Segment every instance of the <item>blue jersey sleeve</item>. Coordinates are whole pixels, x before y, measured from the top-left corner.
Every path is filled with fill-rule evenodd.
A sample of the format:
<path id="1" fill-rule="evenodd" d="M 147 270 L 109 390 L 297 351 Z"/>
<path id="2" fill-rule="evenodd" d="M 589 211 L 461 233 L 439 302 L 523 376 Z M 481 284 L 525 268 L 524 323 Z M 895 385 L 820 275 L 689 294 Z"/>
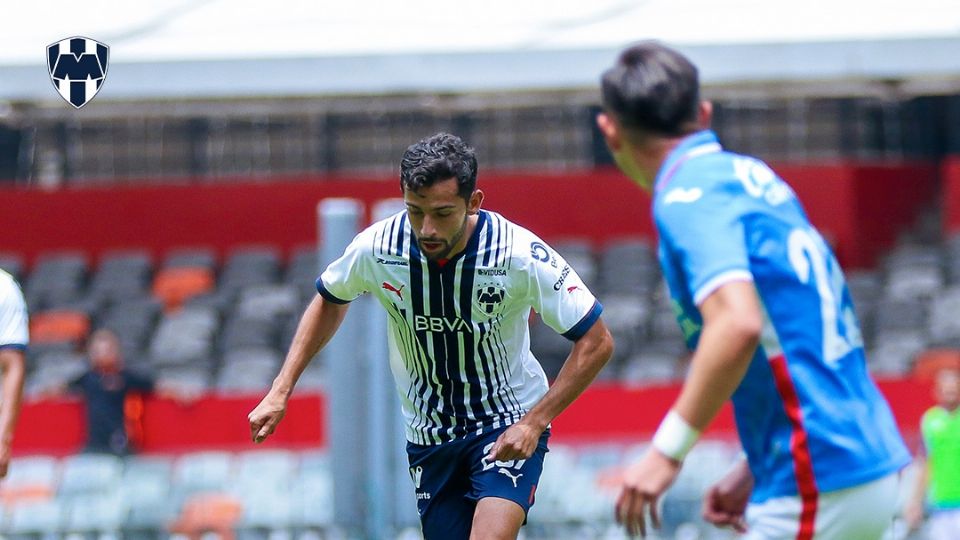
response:
<path id="1" fill-rule="evenodd" d="M 682 270 L 687 286 L 695 304 L 699 305 L 713 292 L 722 285 L 731 281 L 752 280 L 743 219 L 743 188 L 735 181 L 695 187 L 668 186 L 658 198 L 655 208 L 655 217 L 660 235 L 668 254 Z"/>

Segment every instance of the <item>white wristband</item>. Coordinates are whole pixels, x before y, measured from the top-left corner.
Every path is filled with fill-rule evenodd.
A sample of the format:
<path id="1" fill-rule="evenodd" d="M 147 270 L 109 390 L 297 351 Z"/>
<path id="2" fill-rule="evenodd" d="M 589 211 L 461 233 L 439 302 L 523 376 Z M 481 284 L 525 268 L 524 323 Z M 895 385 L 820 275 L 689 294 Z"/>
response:
<path id="1" fill-rule="evenodd" d="M 682 461 L 699 438 L 700 432 L 691 426 L 678 414 L 674 410 L 670 410 L 661 423 L 654 436 L 652 443 L 653 447 L 671 459 Z"/>

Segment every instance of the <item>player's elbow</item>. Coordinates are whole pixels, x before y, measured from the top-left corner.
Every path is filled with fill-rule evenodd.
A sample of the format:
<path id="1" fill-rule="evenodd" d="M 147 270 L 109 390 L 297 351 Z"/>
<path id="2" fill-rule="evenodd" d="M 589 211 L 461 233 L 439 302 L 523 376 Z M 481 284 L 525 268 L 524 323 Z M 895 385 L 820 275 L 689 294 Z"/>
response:
<path id="1" fill-rule="evenodd" d="M 612 357 L 615 347 L 615 342 L 609 330 L 602 320 L 598 320 L 591 329 L 584 337 L 588 340 L 585 344 L 590 357 L 601 367 Z"/>
<path id="2" fill-rule="evenodd" d="M 759 312 L 749 310 L 733 314 L 727 321 L 727 334 L 737 342 L 741 344 L 744 349 L 754 349 L 759 344 L 764 326 L 764 321 Z"/>

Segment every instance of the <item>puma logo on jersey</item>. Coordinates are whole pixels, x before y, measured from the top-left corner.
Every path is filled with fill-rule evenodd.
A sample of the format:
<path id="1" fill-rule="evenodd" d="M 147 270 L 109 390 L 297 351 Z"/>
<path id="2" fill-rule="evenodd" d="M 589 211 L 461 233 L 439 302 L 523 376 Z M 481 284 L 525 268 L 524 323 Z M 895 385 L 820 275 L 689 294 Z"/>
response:
<path id="1" fill-rule="evenodd" d="M 399 289 L 387 282 L 382 282 L 382 288 L 388 291 L 395 293 L 399 297 L 401 301 L 403 300 L 402 291 L 406 284 L 401 285 Z"/>
<path id="2" fill-rule="evenodd" d="M 573 286 L 567 287 L 567 291 L 568 293 L 572 293 L 574 291 L 580 289 L 580 287 L 575 285 Z"/>
<path id="3" fill-rule="evenodd" d="M 683 188 L 675 188 L 666 194 L 664 198 L 664 204 L 667 205 L 674 203 L 692 203 L 698 200 L 702 197 L 703 193 L 702 189 L 698 188 L 685 189 Z"/>
<path id="4" fill-rule="evenodd" d="M 498 471 L 498 472 L 507 476 L 511 479 L 514 487 L 517 488 L 517 483 L 518 479 L 524 475 L 521 473 L 515 476 L 510 473 L 507 469 L 501 468 Z"/>
<path id="5" fill-rule="evenodd" d="M 471 327 L 462 318 L 456 318 L 450 319 L 442 317 L 414 315 L 414 327 L 416 331 L 443 332 L 472 332 Z"/>

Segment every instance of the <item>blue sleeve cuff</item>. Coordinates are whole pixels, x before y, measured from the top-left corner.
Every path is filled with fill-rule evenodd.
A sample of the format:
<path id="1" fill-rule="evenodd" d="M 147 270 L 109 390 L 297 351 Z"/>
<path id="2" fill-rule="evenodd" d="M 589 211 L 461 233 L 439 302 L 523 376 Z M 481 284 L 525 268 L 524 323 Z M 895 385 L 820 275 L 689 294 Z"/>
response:
<path id="1" fill-rule="evenodd" d="M 594 304 L 587 314 L 576 324 L 570 329 L 562 334 L 566 338 L 572 341 L 577 341 L 590 329 L 599 318 L 603 310 L 603 306 L 600 302 L 595 300 Z"/>
<path id="2" fill-rule="evenodd" d="M 348 300 L 344 300 L 337 297 L 327 290 L 323 283 L 321 278 L 317 278 L 316 283 L 316 287 L 320 295 L 326 300 L 332 303 L 340 305 L 347 304 L 351 301 Z"/>
<path id="3" fill-rule="evenodd" d="M 0 344 L 0 349 L 12 349 L 21 351 L 25 352 L 27 349 L 27 345 L 18 343 L 11 343 L 9 344 Z"/>

